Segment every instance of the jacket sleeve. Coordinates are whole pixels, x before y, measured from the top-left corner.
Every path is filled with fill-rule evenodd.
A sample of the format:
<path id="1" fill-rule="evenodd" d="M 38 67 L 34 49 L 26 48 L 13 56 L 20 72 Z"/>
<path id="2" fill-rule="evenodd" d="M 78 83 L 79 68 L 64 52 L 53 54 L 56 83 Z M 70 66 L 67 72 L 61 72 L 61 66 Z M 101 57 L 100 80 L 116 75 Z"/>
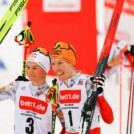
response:
<path id="1" fill-rule="evenodd" d="M 20 82 L 15 82 L 17 81 L 13 82 L 8 85 L 0 87 L 0 101 L 8 99 L 12 99 L 14 102 L 15 99 L 16 91 L 18 87 L 19 83 Z"/>
<path id="2" fill-rule="evenodd" d="M 105 123 L 110 124 L 113 122 L 114 118 L 112 109 L 106 100 L 103 95 L 99 96 L 98 97 L 98 101 L 97 99 L 100 109 L 101 116 Z"/>

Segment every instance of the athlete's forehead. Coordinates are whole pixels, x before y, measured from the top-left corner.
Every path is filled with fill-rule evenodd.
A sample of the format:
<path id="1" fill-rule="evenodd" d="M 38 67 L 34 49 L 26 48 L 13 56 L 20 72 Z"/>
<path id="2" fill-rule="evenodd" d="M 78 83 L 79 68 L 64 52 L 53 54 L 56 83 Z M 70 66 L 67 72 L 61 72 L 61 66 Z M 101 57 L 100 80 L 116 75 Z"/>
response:
<path id="1" fill-rule="evenodd" d="M 31 61 L 27 61 L 26 64 L 27 67 L 41 67 L 36 63 Z"/>
<path id="2" fill-rule="evenodd" d="M 52 59 L 51 61 L 52 65 L 54 63 L 65 62 L 67 62 L 61 59 L 55 58 L 57 59 Z"/>

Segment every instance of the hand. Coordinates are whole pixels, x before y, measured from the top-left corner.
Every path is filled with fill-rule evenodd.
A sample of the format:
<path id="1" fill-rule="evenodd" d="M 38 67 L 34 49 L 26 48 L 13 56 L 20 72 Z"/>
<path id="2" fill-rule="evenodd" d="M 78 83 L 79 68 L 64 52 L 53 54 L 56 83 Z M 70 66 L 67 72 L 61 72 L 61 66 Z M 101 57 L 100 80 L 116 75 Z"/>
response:
<path id="1" fill-rule="evenodd" d="M 47 102 L 50 102 L 52 99 L 54 94 L 54 90 L 51 88 L 50 88 L 47 93 L 46 96 Z"/>
<path id="2" fill-rule="evenodd" d="M 131 45 L 130 48 L 130 53 L 133 57 L 134 55 L 134 45 Z"/>
<path id="3" fill-rule="evenodd" d="M 18 76 L 18 78 L 14 81 L 30 81 L 28 79 L 22 76 Z"/>
<path id="4" fill-rule="evenodd" d="M 103 89 L 105 85 L 104 83 L 105 83 L 106 78 L 103 73 L 102 75 L 101 73 L 101 75 L 94 78 L 95 77 L 91 77 L 90 79 L 92 82 L 93 86 L 97 88 L 98 95 L 99 93 L 100 95 L 103 91 Z"/>
<path id="5" fill-rule="evenodd" d="M 120 54 L 118 55 L 110 61 L 107 63 L 108 67 L 117 66 L 120 64 Z"/>
<path id="6" fill-rule="evenodd" d="M 49 89 L 47 93 L 46 98 L 48 102 L 52 100 L 54 96 L 55 92 L 55 90 L 54 86 L 56 85 L 57 81 L 57 79 L 53 79 L 55 80 L 52 80 L 53 86 Z"/>

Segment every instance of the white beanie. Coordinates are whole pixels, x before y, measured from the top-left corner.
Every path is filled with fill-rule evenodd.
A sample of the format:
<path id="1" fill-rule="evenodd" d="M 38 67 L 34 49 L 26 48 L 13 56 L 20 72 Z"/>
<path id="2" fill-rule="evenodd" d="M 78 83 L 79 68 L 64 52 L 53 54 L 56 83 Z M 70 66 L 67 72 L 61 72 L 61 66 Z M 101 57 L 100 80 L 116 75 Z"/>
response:
<path id="1" fill-rule="evenodd" d="M 50 68 L 50 60 L 49 56 L 44 54 L 37 51 L 36 52 L 32 52 L 28 57 L 26 61 L 26 62 L 30 61 L 34 62 L 43 68 L 46 72 L 47 74 L 49 72 Z"/>

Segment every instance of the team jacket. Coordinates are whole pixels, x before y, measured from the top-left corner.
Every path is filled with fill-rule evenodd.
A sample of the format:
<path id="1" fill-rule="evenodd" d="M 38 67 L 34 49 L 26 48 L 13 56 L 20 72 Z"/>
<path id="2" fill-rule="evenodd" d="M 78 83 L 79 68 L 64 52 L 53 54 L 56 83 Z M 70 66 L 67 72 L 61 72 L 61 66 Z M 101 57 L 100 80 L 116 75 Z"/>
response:
<path id="1" fill-rule="evenodd" d="M 81 115 L 81 111 L 87 98 L 87 94 L 89 93 L 90 83 L 91 85 L 90 76 L 81 74 L 80 75 L 80 71 L 74 78 L 69 79 L 69 88 L 64 82 L 60 81 L 59 80 L 58 86 L 59 84 L 59 97 L 58 95 L 59 101 L 59 108 L 62 110 L 65 123 L 65 128 L 66 134 L 78 134 L 79 130 L 80 120 Z M 91 127 L 90 134 L 100 134 L 100 114 L 102 118 L 106 123 L 111 123 L 113 120 L 113 113 L 111 108 L 105 99 L 103 95 L 101 95 L 98 97 L 98 101 L 95 108 L 93 119 L 91 125 Z"/>
<path id="2" fill-rule="evenodd" d="M 1 88 L 0 89 L 0 100 L 11 99 L 14 101 L 15 105 L 15 114 L 14 112 L 15 118 L 15 134 L 48 134 L 48 132 L 51 132 L 52 126 L 52 105 L 46 101 L 46 96 L 48 88 L 49 88 L 47 84 L 37 87 L 33 86 L 30 81 L 26 82 L 18 81 L 17 83 L 16 81 L 10 84 L 11 85 L 4 86 Z"/>

